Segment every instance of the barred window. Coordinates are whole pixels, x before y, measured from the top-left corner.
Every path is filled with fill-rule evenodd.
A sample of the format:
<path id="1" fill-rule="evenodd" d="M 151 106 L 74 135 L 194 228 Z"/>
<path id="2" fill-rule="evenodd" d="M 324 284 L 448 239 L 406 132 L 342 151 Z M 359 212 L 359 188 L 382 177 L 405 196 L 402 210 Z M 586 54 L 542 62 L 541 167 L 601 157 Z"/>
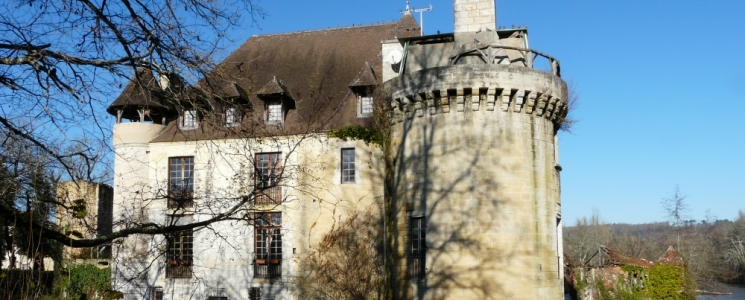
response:
<path id="1" fill-rule="evenodd" d="M 281 101 L 277 100 L 273 101 L 268 101 L 266 105 L 266 124 L 278 124 L 282 123 L 283 119 L 282 112 L 282 105 Z"/>
<path id="2" fill-rule="evenodd" d="M 410 274 L 412 279 L 422 280 L 425 279 L 425 270 L 426 236 L 425 232 L 426 230 L 425 221 L 424 217 L 412 217 L 410 220 L 410 249 L 411 253 L 410 268 Z"/>
<path id="3" fill-rule="evenodd" d="M 170 209 L 185 208 L 193 207 L 194 165 L 194 157 L 171 157 L 169 160 L 169 187 L 168 208 Z"/>
<path id="4" fill-rule="evenodd" d="M 240 113 L 237 107 L 227 107 L 224 114 L 224 126 L 229 127 L 234 127 L 239 125 L 241 121 L 241 118 Z"/>
<path id="5" fill-rule="evenodd" d="M 272 278 L 281 277 L 282 247 L 282 242 L 281 227 L 282 217 L 281 212 L 264 212 L 255 214 L 254 242 L 255 248 L 255 270 L 254 277 Z"/>
<path id="6" fill-rule="evenodd" d="M 358 98 L 360 108 L 359 111 L 359 116 L 371 116 L 373 112 L 373 97 L 371 96 L 359 96 L 359 100 Z"/>
<path id="7" fill-rule="evenodd" d="M 190 228 L 186 230 L 180 231 L 167 234 L 168 251 L 166 256 L 167 260 L 166 273 L 166 278 L 191 278 L 192 274 L 193 256 L 193 232 Z"/>
<path id="8" fill-rule="evenodd" d="M 341 183 L 355 183 L 355 148 L 346 148 L 341 150 L 341 164 L 342 162 L 341 169 Z"/>
<path id="9" fill-rule="evenodd" d="M 182 115 L 181 117 L 180 128 L 183 129 L 194 129 L 198 128 L 198 113 L 197 111 L 192 109 L 193 110 L 185 110 Z"/>
<path id="10" fill-rule="evenodd" d="M 281 201 L 281 188 L 279 184 L 282 171 L 281 164 L 281 153 L 257 153 L 255 161 L 255 200 L 256 204 L 279 204 Z"/>
<path id="11" fill-rule="evenodd" d="M 250 289 L 249 296 L 249 300 L 261 300 L 261 289 L 258 287 L 251 287 Z"/>
<path id="12" fill-rule="evenodd" d="M 153 287 L 152 292 L 152 299 L 155 300 L 163 300 L 164 298 L 163 288 L 161 287 Z"/>

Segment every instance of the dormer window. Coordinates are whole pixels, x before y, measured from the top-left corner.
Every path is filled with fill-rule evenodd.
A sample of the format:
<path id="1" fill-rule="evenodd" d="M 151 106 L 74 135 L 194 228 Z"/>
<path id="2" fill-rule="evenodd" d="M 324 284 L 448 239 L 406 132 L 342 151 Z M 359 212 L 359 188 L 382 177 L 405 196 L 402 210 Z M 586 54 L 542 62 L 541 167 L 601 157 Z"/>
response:
<path id="1" fill-rule="evenodd" d="M 283 115 L 282 104 L 280 100 L 266 101 L 266 124 L 281 124 L 283 120 Z"/>
<path id="2" fill-rule="evenodd" d="M 284 123 L 285 115 L 289 110 L 295 109 L 295 101 L 288 90 L 281 81 L 275 77 L 255 93 L 264 103 L 264 119 L 266 124 L 271 125 L 278 125 Z"/>
<path id="3" fill-rule="evenodd" d="M 371 117 L 373 112 L 373 97 L 369 95 L 363 94 L 362 95 L 358 95 L 358 103 L 357 116 L 360 117 Z"/>
<path id="4" fill-rule="evenodd" d="M 198 113 L 196 110 L 192 109 L 193 110 L 185 110 L 182 114 L 181 118 L 180 119 L 180 128 L 182 129 L 189 130 L 198 128 L 199 124 L 198 121 Z"/>
<path id="5" fill-rule="evenodd" d="M 236 127 L 240 125 L 241 119 L 240 113 L 237 107 L 228 107 L 225 109 L 224 116 L 224 126 L 227 127 Z"/>

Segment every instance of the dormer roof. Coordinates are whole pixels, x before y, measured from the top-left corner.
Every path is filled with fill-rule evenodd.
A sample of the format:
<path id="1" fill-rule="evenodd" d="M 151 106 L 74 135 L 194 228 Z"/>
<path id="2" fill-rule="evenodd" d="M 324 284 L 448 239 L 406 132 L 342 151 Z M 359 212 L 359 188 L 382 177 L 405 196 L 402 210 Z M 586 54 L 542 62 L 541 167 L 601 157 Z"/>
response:
<path id="1" fill-rule="evenodd" d="M 286 87 L 282 83 L 281 81 L 277 80 L 276 75 L 273 79 L 268 82 L 260 89 L 256 93 L 257 97 L 268 96 L 289 96 L 289 93 Z"/>
<path id="2" fill-rule="evenodd" d="M 373 69 L 370 64 L 366 62 L 364 67 L 363 67 L 361 72 L 355 77 L 349 85 L 350 88 L 358 87 L 375 86 L 379 84 L 377 77 Z"/>

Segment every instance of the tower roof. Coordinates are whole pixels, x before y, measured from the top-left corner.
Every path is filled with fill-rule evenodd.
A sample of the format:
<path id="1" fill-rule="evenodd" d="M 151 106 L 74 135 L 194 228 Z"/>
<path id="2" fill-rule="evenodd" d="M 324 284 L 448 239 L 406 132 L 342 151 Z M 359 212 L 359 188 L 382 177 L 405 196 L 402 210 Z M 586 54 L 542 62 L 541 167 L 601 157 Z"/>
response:
<path id="1" fill-rule="evenodd" d="M 128 119 L 139 119 L 137 109 L 150 109 L 150 119 L 156 115 L 170 117 L 175 114 L 175 111 L 169 103 L 163 98 L 164 94 L 162 88 L 150 69 L 141 68 L 136 71 L 135 77 L 131 79 L 129 83 L 117 99 L 111 103 L 107 110 L 109 114 L 116 116 L 118 111 L 122 111 L 122 117 Z"/>

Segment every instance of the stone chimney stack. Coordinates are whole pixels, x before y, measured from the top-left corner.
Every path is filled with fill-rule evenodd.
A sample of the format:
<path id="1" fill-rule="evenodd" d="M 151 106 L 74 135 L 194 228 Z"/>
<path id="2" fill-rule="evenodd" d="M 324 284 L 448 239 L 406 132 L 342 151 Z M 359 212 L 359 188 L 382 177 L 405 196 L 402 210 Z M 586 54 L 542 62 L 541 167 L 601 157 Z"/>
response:
<path id="1" fill-rule="evenodd" d="M 475 39 L 482 44 L 495 44 L 499 42 L 496 33 L 496 5 L 495 0 L 454 0 L 454 30 L 456 43 L 471 43 Z"/>

